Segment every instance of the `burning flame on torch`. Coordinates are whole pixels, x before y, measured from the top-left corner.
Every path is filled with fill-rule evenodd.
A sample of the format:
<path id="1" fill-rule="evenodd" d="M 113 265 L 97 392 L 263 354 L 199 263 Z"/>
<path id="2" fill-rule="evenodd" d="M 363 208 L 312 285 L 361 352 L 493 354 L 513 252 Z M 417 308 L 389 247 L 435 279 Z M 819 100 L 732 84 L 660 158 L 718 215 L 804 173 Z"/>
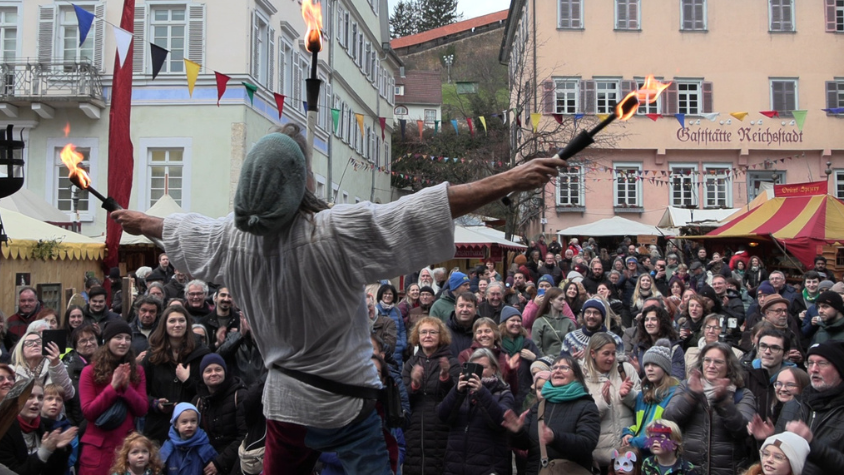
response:
<path id="1" fill-rule="evenodd" d="M 307 29 L 305 37 L 307 51 L 312 53 L 321 51 L 322 47 L 322 42 L 321 31 L 323 26 L 322 21 L 322 17 L 321 4 L 312 0 L 303 0 L 302 5 L 302 13 Z"/>
<path id="2" fill-rule="evenodd" d="M 616 105 L 615 112 L 618 119 L 624 121 L 630 119 L 636 112 L 640 103 L 654 103 L 662 92 L 670 86 L 671 82 L 662 83 L 655 79 L 653 75 L 648 75 L 642 87 L 637 90 L 630 93 L 621 101 Z"/>
<path id="3" fill-rule="evenodd" d="M 68 144 L 61 150 L 60 157 L 62 161 L 69 170 L 68 177 L 73 184 L 83 189 L 87 189 L 90 185 L 91 181 L 85 170 L 77 165 L 84 160 L 84 156 L 80 153 L 76 151 L 76 147 L 72 144 Z"/>

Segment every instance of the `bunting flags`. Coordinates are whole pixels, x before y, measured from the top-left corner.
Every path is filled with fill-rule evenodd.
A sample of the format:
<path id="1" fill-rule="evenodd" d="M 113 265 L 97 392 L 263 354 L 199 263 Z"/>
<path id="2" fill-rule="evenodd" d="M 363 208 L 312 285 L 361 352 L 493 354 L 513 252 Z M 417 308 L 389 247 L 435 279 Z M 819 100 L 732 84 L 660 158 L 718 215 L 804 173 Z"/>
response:
<path id="1" fill-rule="evenodd" d="M 157 77 L 163 66 L 169 53 L 169 51 L 153 43 L 149 43 L 150 45 L 152 64 L 152 76 L 153 80 Z"/>
<path id="2" fill-rule="evenodd" d="M 681 125 L 682 128 L 685 128 L 685 114 L 683 113 L 677 113 L 673 115 L 678 121 Z"/>
<path id="3" fill-rule="evenodd" d="M 279 119 L 281 119 L 283 112 L 284 105 L 286 97 L 286 96 L 276 93 L 274 93 L 274 98 L 277 106 Z"/>
<path id="4" fill-rule="evenodd" d="M 655 113 L 649 113 L 645 115 L 653 121 L 656 121 L 663 116 L 661 115 L 663 114 Z"/>
<path id="5" fill-rule="evenodd" d="M 611 114 L 596 114 L 596 116 L 599 120 L 601 122 L 605 121 Z"/>
<path id="6" fill-rule="evenodd" d="M 748 114 L 747 112 L 731 112 L 730 115 L 735 118 L 736 118 L 740 121 L 743 121 L 744 119 Z"/>
<path id="7" fill-rule="evenodd" d="M 359 113 L 355 113 L 355 117 L 359 126 L 361 138 L 362 137 L 364 136 L 364 115 Z"/>
<path id="8" fill-rule="evenodd" d="M 488 135 L 488 132 L 485 118 L 482 116 L 480 116 L 479 119 L 484 129 L 485 133 L 485 135 Z"/>
<path id="9" fill-rule="evenodd" d="M 537 133 L 538 129 L 538 127 L 541 117 L 542 113 L 531 113 L 530 116 L 531 123 L 532 125 L 533 133 Z"/>
<path id="10" fill-rule="evenodd" d="M 474 131 L 474 125 L 472 119 L 473 118 L 466 118 L 467 122 L 471 136 L 474 137 L 475 132 Z"/>
<path id="11" fill-rule="evenodd" d="M 419 136 L 419 140 L 421 141 L 423 140 L 424 122 L 423 120 L 417 120 L 417 124 Z"/>
<path id="12" fill-rule="evenodd" d="M 459 134 L 458 124 L 456 119 L 452 119 L 451 121 L 451 125 L 452 124 L 456 134 Z"/>
<path id="13" fill-rule="evenodd" d="M 760 115 L 761 114 L 769 118 L 779 117 L 779 115 L 778 111 L 772 110 L 768 111 L 760 111 Z"/>
<path id="14" fill-rule="evenodd" d="M 799 129 L 802 132 L 805 121 L 807 113 L 807 110 L 792 110 L 792 114 Z"/>
<path id="15" fill-rule="evenodd" d="M 127 54 L 133 38 L 133 34 L 117 26 L 112 25 L 115 38 L 117 45 L 117 51 L 119 59 L 119 63 L 121 68 L 123 67 Z"/>
<path id="16" fill-rule="evenodd" d="M 217 88 L 217 106 L 219 107 L 221 98 L 226 91 L 227 83 L 230 79 L 230 76 L 220 73 L 215 71 L 215 76 Z"/>
<path id="17" fill-rule="evenodd" d="M 308 109 L 308 105 L 307 101 L 302 101 L 303 111 L 304 114 L 307 114 Z"/>
<path id="18" fill-rule="evenodd" d="M 79 35 L 80 38 L 79 47 L 81 47 L 85 41 L 95 18 L 95 15 L 74 4 L 72 4 L 75 11 L 78 23 Z"/>
<path id="19" fill-rule="evenodd" d="M 332 108 L 331 110 L 333 123 L 333 130 L 336 134 L 337 133 L 338 127 L 340 120 L 340 118 L 341 110 Z M 382 135 L 383 133 L 383 128 L 382 130 Z"/>
<path id="20" fill-rule="evenodd" d="M 709 113 L 701 113 L 700 115 L 708 120 L 712 122 L 714 122 L 720 114 L 719 112 L 713 112 Z"/>
<path id="21" fill-rule="evenodd" d="M 503 124 L 506 125 L 509 117 L 509 112 L 508 110 L 504 110 L 503 112 L 502 110 L 502 116 Z"/>
<path id="22" fill-rule="evenodd" d="M 557 123 L 561 125 L 563 116 L 562 114 L 552 114 L 553 117 Z"/>
<path id="23" fill-rule="evenodd" d="M 382 141 L 385 140 L 385 136 L 386 118 L 384 117 L 379 117 L 379 122 L 381 130 L 382 137 Z"/>
<path id="24" fill-rule="evenodd" d="M 184 61 L 187 79 L 189 91 L 190 96 L 192 97 L 193 90 L 200 70 L 201 65 L 186 58 L 185 57 Z"/>
<path id="25" fill-rule="evenodd" d="M 402 139 L 405 140 L 406 136 L 406 125 L 407 121 L 404 119 L 400 119 L 399 121 L 401 132 Z"/>
<path id="26" fill-rule="evenodd" d="M 245 88 L 251 103 L 252 104 L 254 105 L 254 94 L 257 90 L 258 89 L 256 85 L 250 83 L 243 81 L 245 82 L 241 82 L 241 83 Z"/>
<path id="27" fill-rule="evenodd" d="M 829 108 L 821 109 L 825 112 L 832 114 L 843 114 L 844 112 L 844 107 L 839 107 L 835 108 Z"/>

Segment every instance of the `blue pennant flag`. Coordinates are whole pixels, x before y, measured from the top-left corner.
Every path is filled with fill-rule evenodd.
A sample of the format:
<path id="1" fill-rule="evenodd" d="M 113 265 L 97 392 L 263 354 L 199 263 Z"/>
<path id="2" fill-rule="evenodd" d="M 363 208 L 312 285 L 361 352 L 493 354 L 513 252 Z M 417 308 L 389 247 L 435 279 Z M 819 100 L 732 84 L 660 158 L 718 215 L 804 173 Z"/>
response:
<path id="1" fill-rule="evenodd" d="M 80 41 L 80 47 L 84 43 L 91 28 L 93 22 L 95 18 L 94 14 L 91 13 L 76 5 L 73 6 L 75 10 L 78 22 L 79 33 Z"/>
<path id="2" fill-rule="evenodd" d="M 685 114 L 683 113 L 678 113 L 674 114 L 675 117 L 681 125 L 682 128 L 685 128 Z"/>
<path id="3" fill-rule="evenodd" d="M 308 106 L 307 101 L 303 101 L 303 108 L 305 112 L 306 114 L 308 110 Z"/>
<path id="4" fill-rule="evenodd" d="M 451 122 L 455 131 L 456 134 L 459 134 L 458 125 L 458 124 L 457 120 L 453 119 Z"/>

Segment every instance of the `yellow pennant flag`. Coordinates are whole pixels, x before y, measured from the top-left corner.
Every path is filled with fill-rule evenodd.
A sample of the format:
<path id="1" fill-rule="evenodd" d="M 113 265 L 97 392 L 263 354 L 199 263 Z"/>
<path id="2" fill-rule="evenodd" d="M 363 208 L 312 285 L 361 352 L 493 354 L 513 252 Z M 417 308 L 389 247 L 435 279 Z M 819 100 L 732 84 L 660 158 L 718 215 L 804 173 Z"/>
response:
<path id="1" fill-rule="evenodd" d="M 536 133 L 538 129 L 539 121 L 540 123 L 541 114 L 539 113 L 531 113 L 530 115 L 531 123 L 533 127 L 533 133 Z"/>
<path id="2" fill-rule="evenodd" d="M 364 132 L 364 115 L 362 114 L 356 113 L 355 116 L 359 126 L 361 135 L 363 138 Z"/>
<path id="3" fill-rule="evenodd" d="M 190 96 L 192 97 L 192 93 L 201 67 L 199 64 L 188 59 L 184 59 L 187 78 L 189 91 Z"/>
<path id="4" fill-rule="evenodd" d="M 487 127 L 485 119 L 483 116 L 480 116 L 479 119 L 481 122 L 485 131 L 485 135 L 487 132 Z"/>
<path id="5" fill-rule="evenodd" d="M 596 114 L 597 118 L 602 122 L 607 119 L 610 115 L 611 114 Z"/>
<path id="6" fill-rule="evenodd" d="M 736 118 L 740 121 L 743 121 L 744 119 L 748 114 L 748 112 L 731 112 L 730 115 L 735 118 Z"/>

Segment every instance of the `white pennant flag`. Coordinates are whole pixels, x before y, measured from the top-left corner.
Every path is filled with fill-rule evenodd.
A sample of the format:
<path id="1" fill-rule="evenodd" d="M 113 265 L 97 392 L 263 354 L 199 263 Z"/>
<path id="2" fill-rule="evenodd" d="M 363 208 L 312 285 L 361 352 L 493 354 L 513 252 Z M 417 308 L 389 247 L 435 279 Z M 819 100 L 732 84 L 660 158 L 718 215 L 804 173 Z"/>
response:
<path id="1" fill-rule="evenodd" d="M 503 119 L 503 124 L 505 124 L 506 126 L 509 116 L 509 112 L 508 110 L 504 110 L 502 113 Z"/>
<path id="2" fill-rule="evenodd" d="M 127 54 L 133 38 L 133 34 L 123 29 L 116 26 L 113 26 L 114 35 L 116 39 L 118 53 L 121 67 L 123 66 Z"/>
<path id="3" fill-rule="evenodd" d="M 700 115 L 709 120 L 714 122 L 716 119 L 720 114 L 719 112 L 714 112 L 710 113 L 701 113 Z"/>

